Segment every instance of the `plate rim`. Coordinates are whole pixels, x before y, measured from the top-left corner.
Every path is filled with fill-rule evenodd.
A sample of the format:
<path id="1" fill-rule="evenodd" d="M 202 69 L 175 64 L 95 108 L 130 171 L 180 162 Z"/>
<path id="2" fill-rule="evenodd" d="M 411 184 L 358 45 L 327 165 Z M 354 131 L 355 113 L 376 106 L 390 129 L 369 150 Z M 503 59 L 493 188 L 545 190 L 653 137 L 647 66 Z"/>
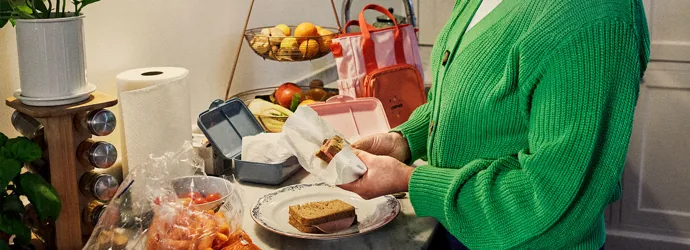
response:
<path id="1" fill-rule="evenodd" d="M 302 183 L 290 185 L 277 189 L 262 196 L 255 201 L 252 205 L 249 212 L 252 219 L 256 224 L 267 230 L 280 235 L 296 238 L 322 240 L 330 240 L 348 238 L 363 235 L 375 231 L 388 224 L 397 218 L 400 213 L 401 205 L 397 199 L 391 195 L 380 196 L 386 198 L 387 202 L 394 201 L 395 207 L 393 210 L 394 215 L 390 216 L 390 220 L 378 224 L 364 232 L 359 231 L 347 234 L 338 234 L 334 235 L 330 234 L 317 234 L 309 235 L 297 234 L 281 231 L 273 228 L 258 220 L 255 216 L 255 210 L 258 211 L 259 207 L 259 202 L 269 197 L 273 197 L 279 193 L 285 192 L 285 189 L 293 188 L 297 186 L 314 187 L 318 187 L 322 186 L 327 187 L 335 187 L 331 185 L 322 182 L 315 183 Z"/>

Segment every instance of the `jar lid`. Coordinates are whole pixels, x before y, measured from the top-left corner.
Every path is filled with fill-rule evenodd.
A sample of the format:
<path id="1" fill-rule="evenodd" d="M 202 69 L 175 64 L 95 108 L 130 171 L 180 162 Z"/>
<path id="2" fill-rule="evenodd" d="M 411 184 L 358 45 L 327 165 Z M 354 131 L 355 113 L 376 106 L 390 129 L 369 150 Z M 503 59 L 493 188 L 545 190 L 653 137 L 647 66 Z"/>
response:
<path id="1" fill-rule="evenodd" d="M 106 142 L 97 142 L 90 148 L 88 158 L 90 163 L 94 166 L 98 168 L 107 168 L 111 166 L 116 162 L 117 158 L 117 150 L 114 145 Z"/>
<path id="2" fill-rule="evenodd" d="M 119 183 L 117 179 L 111 175 L 104 174 L 97 177 L 93 184 L 92 188 L 94 197 L 99 200 L 103 201 L 107 201 L 113 198 L 119 186 Z"/>

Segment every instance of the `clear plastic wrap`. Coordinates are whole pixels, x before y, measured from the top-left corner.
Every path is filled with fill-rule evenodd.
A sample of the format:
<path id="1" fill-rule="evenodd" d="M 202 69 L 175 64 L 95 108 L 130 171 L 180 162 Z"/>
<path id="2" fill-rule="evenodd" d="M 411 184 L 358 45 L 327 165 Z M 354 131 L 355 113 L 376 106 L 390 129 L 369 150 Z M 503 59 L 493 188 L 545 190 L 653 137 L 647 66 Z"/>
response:
<path id="1" fill-rule="evenodd" d="M 204 162 L 195 152 L 191 144 L 187 142 L 180 151 L 166 154 L 160 157 L 153 157 L 144 165 L 131 168 L 115 196 L 105 207 L 84 249 L 94 249 L 189 250 L 194 249 L 207 250 L 258 249 L 241 228 L 243 213 L 243 192 L 233 177 L 214 177 L 204 175 Z"/>

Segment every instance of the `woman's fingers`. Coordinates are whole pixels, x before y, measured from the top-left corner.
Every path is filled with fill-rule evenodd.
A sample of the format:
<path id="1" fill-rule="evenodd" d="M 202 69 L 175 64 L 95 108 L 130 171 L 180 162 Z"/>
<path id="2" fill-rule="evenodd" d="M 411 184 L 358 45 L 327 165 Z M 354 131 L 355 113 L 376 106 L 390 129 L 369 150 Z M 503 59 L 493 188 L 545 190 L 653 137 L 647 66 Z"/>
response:
<path id="1" fill-rule="evenodd" d="M 373 141 L 373 138 L 377 135 L 369 135 L 371 136 L 367 136 L 355 142 L 351 145 L 352 147 L 353 148 L 366 151 L 369 151 L 372 145 Z"/>
<path id="2" fill-rule="evenodd" d="M 389 155 L 395 147 L 394 142 L 390 135 L 384 133 L 382 134 L 378 134 L 372 135 L 365 137 L 358 141 L 352 144 L 353 148 L 361 150 L 377 155 Z"/>

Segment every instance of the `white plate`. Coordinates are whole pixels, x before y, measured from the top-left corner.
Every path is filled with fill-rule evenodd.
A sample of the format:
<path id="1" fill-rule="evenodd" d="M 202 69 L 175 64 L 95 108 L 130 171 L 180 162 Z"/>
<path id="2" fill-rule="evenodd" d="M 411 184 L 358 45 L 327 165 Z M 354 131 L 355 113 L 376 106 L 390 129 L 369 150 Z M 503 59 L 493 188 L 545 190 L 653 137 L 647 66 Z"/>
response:
<path id="1" fill-rule="evenodd" d="M 298 184 L 285 187 L 268 194 L 259 199 L 253 204 L 250 212 L 253 220 L 258 224 L 268 230 L 282 235 L 299 238 L 325 240 L 344 238 L 360 235 L 376 230 L 390 222 L 397 216 L 400 210 L 400 205 L 397 199 L 390 195 L 384 196 L 369 200 L 362 199 L 358 195 L 324 183 L 314 183 L 312 184 Z M 339 199 L 354 206 L 358 222 L 349 229 L 333 234 L 313 234 L 300 232 L 288 223 L 289 216 L 288 207 L 294 205 L 310 202 L 332 200 Z"/>
<path id="2" fill-rule="evenodd" d="M 53 106 L 64 105 L 79 102 L 87 99 L 97 88 L 94 84 L 88 84 L 84 91 L 70 96 L 54 97 L 39 98 L 31 97 L 26 97 L 21 95 L 21 89 L 16 90 L 13 95 L 16 98 L 22 101 L 24 104 L 32 106 Z"/>

